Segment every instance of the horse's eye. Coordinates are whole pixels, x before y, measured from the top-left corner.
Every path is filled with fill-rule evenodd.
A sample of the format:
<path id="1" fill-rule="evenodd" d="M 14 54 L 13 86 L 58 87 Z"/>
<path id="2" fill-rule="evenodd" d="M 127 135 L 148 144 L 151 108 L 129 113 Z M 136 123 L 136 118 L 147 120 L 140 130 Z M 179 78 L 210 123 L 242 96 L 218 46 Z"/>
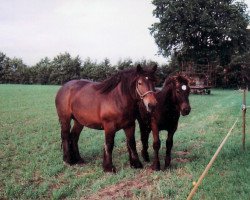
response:
<path id="1" fill-rule="evenodd" d="M 142 82 L 140 81 L 138 81 L 138 85 L 142 85 Z"/>

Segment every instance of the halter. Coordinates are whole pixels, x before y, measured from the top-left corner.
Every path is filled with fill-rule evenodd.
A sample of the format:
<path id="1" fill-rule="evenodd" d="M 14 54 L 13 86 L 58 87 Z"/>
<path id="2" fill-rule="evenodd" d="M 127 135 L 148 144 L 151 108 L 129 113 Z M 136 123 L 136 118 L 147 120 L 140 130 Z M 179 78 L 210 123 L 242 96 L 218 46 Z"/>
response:
<path id="1" fill-rule="evenodd" d="M 155 93 L 151 90 L 150 90 L 146 92 L 143 94 L 142 95 L 138 88 L 136 83 L 136 90 L 141 99 L 143 100 L 143 99 L 146 95 L 150 93 Z"/>

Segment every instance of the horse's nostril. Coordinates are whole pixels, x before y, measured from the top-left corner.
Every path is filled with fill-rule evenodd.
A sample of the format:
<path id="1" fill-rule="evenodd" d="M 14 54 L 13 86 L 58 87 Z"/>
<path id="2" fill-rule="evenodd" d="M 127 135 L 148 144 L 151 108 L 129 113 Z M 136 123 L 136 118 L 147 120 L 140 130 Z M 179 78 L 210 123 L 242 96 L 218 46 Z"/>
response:
<path id="1" fill-rule="evenodd" d="M 188 107 L 186 108 L 184 108 L 184 112 L 185 114 L 189 114 L 190 110 L 190 108 Z"/>
<path id="2" fill-rule="evenodd" d="M 189 106 L 184 106 L 181 110 L 181 114 L 184 116 L 188 115 L 190 113 L 191 109 L 191 107 Z"/>
<path id="3" fill-rule="evenodd" d="M 148 107 L 151 108 L 152 108 L 152 104 L 150 103 L 148 103 Z"/>
<path id="4" fill-rule="evenodd" d="M 150 109 L 154 108 L 156 105 L 157 104 L 149 103 L 148 106 Z"/>

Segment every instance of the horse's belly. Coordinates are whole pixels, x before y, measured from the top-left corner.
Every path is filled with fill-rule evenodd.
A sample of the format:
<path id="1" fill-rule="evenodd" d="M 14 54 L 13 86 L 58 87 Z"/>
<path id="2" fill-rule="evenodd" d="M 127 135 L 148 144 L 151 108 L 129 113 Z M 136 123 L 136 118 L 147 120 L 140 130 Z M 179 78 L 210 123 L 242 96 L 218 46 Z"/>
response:
<path id="1" fill-rule="evenodd" d="M 86 124 L 85 126 L 92 129 L 103 130 L 103 126 L 99 124 Z"/>
<path id="2" fill-rule="evenodd" d="M 129 126 L 134 123 L 135 119 L 135 118 L 134 114 L 128 111 L 122 111 L 118 109 L 109 107 L 111 108 L 107 109 L 101 109 L 101 111 L 100 116 L 103 122 L 113 123 L 113 126 L 116 127 L 117 130 L 119 130 Z"/>
<path id="3" fill-rule="evenodd" d="M 78 122 L 84 126 L 95 129 L 99 129 L 99 130 L 103 129 L 102 124 L 102 123 L 99 116 L 98 116 L 97 112 L 90 111 L 86 109 L 83 109 L 78 111 L 73 112 L 74 117 Z"/>
<path id="4" fill-rule="evenodd" d="M 78 115 L 74 116 L 77 121 L 84 126 L 88 127 L 89 128 L 100 130 L 103 130 L 106 123 L 107 124 L 112 125 L 112 126 L 116 131 L 125 128 L 123 127 L 128 127 L 133 121 L 129 118 L 123 118 L 122 116 L 116 115 L 112 116 L 112 117 L 108 115 L 104 117 L 100 116 L 100 118 L 96 116 L 88 115 L 80 114 L 82 115 L 76 116 Z"/>
<path id="5" fill-rule="evenodd" d="M 103 130 L 103 127 L 101 122 L 96 120 L 92 120 L 91 118 L 80 116 L 74 116 L 74 117 L 78 122 L 84 126 L 88 127 L 89 128 L 101 130 Z"/>

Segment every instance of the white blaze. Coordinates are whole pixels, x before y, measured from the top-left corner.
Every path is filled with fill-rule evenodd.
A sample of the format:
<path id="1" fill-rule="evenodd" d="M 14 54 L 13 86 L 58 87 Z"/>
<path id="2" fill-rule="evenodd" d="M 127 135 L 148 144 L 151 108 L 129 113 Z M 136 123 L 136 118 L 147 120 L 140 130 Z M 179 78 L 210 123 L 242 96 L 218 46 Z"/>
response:
<path id="1" fill-rule="evenodd" d="M 186 85 L 182 85 L 181 89 L 182 87 L 182 91 L 183 89 L 184 91 L 188 88 L 187 87 Z"/>

